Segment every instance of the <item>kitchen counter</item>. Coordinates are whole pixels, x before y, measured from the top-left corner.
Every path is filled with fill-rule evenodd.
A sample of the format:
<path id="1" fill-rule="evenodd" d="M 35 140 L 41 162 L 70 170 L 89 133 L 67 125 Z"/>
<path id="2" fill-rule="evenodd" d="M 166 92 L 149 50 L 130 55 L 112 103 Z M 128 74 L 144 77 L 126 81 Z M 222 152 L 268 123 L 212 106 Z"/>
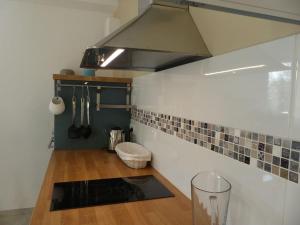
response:
<path id="1" fill-rule="evenodd" d="M 192 212 L 191 201 L 186 197 L 166 179 L 150 166 L 144 169 L 129 169 L 116 155 L 103 150 L 55 150 L 52 155 L 37 202 L 36 206 L 32 213 L 31 225 L 92 225 L 192 225 Z M 173 193 L 176 197 L 134 202 L 99 206 L 58 211 L 49 211 L 50 208 L 53 185 L 56 182 L 74 181 L 133 176 L 139 176 L 141 175 L 153 175 Z"/>

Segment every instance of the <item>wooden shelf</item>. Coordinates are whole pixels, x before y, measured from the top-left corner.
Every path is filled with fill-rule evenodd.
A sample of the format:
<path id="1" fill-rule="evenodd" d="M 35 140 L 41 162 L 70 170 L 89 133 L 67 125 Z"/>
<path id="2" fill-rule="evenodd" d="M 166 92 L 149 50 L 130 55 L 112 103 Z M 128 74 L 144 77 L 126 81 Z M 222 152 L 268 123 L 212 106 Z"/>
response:
<path id="1" fill-rule="evenodd" d="M 114 83 L 121 83 L 130 84 L 132 83 L 132 79 L 130 78 L 110 77 L 92 76 L 73 75 L 66 75 L 54 74 L 53 76 L 53 80 L 57 80 L 72 81 L 82 81 L 95 82 Z"/>
<path id="2" fill-rule="evenodd" d="M 97 108 L 101 109 L 96 111 L 100 111 L 102 109 L 130 109 L 133 107 L 130 105 L 121 105 L 105 104 L 101 104 L 97 106 L 99 107 Z"/>

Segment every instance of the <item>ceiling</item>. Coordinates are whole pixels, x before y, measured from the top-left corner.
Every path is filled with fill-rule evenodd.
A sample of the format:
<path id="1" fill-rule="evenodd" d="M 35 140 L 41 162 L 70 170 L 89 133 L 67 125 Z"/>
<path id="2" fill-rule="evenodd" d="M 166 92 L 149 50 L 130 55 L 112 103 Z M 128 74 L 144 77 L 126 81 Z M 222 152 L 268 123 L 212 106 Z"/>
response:
<path id="1" fill-rule="evenodd" d="M 300 21 L 300 0 L 187 0 L 196 3 L 203 3 L 211 5 L 224 7 L 229 9 L 233 9 L 263 14 L 278 17 L 294 20 Z M 175 0 L 169 0 L 172 1 L 177 1 Z"/>
<path id="2" fill-rule="evenodd" d="M 190 12 L 208 48 L 213 55 L 219 55 L 239 49 L 270 41 L 294 34 L 300 33 L 300 25 L 291 24 L 277 21 L 258 18 L 219 11 L 201 8 L 190 7 Z"/>

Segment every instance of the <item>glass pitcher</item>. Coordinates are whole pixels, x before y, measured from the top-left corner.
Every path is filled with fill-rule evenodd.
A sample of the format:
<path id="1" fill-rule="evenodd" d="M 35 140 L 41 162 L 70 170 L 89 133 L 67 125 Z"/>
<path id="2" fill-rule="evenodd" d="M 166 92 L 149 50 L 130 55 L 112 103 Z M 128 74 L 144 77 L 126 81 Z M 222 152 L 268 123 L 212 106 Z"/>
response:
<path id="1" fill-rule="evenodd" d="M 230 197 L 231 185 L 227 180 L 215 172 L 201 172 L 192 178 L 191 184 L 192 189 L 193 221 L 193 225 L 226 225 L 227 214 L 229 202 Z"/>

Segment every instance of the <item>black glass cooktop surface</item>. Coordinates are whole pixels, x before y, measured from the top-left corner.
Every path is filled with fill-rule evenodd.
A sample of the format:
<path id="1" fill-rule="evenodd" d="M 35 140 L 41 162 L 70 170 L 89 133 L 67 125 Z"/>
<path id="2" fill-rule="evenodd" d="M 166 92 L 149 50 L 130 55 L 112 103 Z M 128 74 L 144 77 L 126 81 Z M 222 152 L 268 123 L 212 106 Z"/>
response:
<path id="1" fill-rule="evenodd" d="M 175 197 L 171 192 L 152 175 L 145 176 L 128 177 L 104 179 L 81 181 L 55 183 L 52 196 L 52 200 L 50 210 L 52 211 L 85 207 L 130 202 L 154 199 L 171 197 Z"/>

